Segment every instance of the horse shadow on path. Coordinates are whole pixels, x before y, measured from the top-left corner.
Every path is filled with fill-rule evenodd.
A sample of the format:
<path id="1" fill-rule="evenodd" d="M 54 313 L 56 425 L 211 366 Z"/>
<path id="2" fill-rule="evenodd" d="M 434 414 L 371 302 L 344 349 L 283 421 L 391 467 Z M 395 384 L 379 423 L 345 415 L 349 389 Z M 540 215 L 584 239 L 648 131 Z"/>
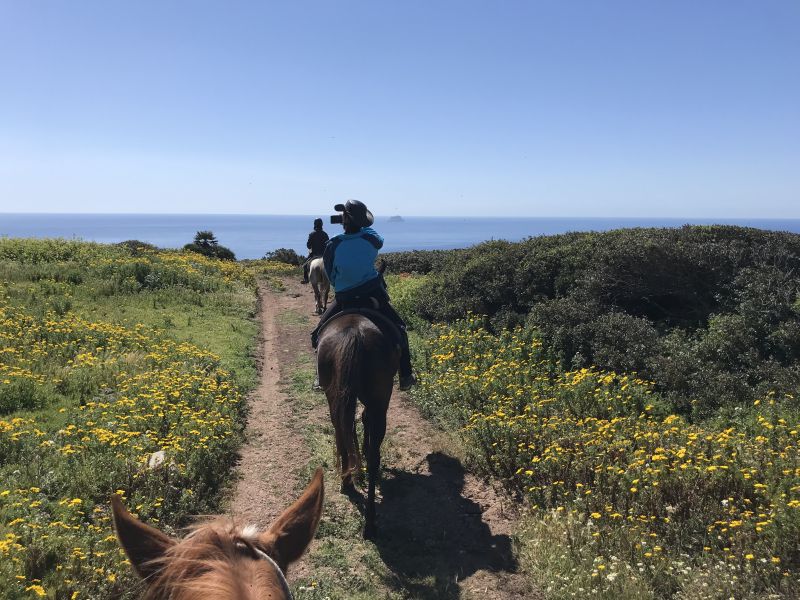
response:
<path id="1" fill-rule="evenodd" d="M 415 473 L 392 469 L 385 470 L 381 485 L 381 500 L 378 510 L 378 534 L 375 542 L 382 559 L 395 578 L 387 584 L 421 599 L 459 599 L 461 593 L 458 582 L 481 570 L 512 573 L 517 570 L 510 537 L 506 535 L 492 535 L 490 528 L 482 519 L 481 506 L 463 495 L 466 471 L 457 459 L 438 452 L 426 456 L 430 473 Z"/>

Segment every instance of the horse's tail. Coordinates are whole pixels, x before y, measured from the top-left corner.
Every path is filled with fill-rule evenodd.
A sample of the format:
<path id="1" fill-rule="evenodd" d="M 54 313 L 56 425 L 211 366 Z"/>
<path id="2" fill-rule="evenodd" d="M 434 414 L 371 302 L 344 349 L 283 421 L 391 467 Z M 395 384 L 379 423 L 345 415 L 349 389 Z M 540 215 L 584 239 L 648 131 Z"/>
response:
<path id="1" fill-rule="evenodd" d="M 333 378 L 328 389 L 330 414 L 334 425 L 337 450 L 337 468 L 343 478 L 360 468 L 361 464 L 361 459 L 355 436 L 355 418 L 357 406 L 358 390 L 358 384 L 357 377 L 362 370 L 360 365 L 362 348 L 360 335 L 356 331 L 351 331 L 346 335 L 339 349 L 338 368 L 333 368 Z M 348 465 L 346 469 L 342 471 L 342 466 L 345 461 Z"/>

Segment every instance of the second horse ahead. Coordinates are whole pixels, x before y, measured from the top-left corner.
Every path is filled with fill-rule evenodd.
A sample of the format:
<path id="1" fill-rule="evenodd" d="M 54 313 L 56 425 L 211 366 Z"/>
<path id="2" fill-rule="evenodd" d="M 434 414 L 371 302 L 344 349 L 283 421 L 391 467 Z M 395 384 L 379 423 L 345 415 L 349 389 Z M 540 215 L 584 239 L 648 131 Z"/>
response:
<path id="1" fill-rule="evenodd" d="M 314 292 L 315 302 L 315 314 L 322 314 L 327 307 L 330 290 L 330 283 L 327 275 L 325 271 L 323 257 L 312 259 L 309 266 L 309 278 Z"/>

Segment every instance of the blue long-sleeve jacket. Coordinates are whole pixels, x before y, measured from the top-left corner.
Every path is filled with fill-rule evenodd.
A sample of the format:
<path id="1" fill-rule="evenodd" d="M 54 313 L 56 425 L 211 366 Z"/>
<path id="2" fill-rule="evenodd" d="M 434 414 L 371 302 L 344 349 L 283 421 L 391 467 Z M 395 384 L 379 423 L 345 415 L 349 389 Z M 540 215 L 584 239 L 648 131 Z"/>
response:
<path id="1" fill-rule="evenodd" d="M 372 227 L 364 227 L 359 232 L 350 234 L 343 233 L 333 237 L 327 244 L 323 255 L 325 270 L 337 294 L 362 286 L 378 278 L 379 274 L 374 265 L 379 250 L 383 245 L 383 239 Z"/>

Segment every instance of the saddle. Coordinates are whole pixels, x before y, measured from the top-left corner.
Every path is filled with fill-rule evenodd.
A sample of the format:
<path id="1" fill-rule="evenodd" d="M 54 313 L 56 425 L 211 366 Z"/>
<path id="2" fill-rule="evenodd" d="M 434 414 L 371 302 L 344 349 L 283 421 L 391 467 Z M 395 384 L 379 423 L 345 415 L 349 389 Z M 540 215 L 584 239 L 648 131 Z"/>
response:
<path id="1" fill-rule="evenodd" d="M 324 323 L 317 333 L 319 338 L 326 328 L 333 322 L 346 315 L 353 314 L 359 314 L 369 319 L 380 329 L 391 336 L 396 346 L 402 346 L 402 333 L 396 324 L 374 307 L 378 303 L 377 299 L 371 298 L 363 298 L 357 303 L 348 303 L 348 306 L 334 315 Z M 371 301 L 375 303 L 367 305 L 364 301 Z"/>

